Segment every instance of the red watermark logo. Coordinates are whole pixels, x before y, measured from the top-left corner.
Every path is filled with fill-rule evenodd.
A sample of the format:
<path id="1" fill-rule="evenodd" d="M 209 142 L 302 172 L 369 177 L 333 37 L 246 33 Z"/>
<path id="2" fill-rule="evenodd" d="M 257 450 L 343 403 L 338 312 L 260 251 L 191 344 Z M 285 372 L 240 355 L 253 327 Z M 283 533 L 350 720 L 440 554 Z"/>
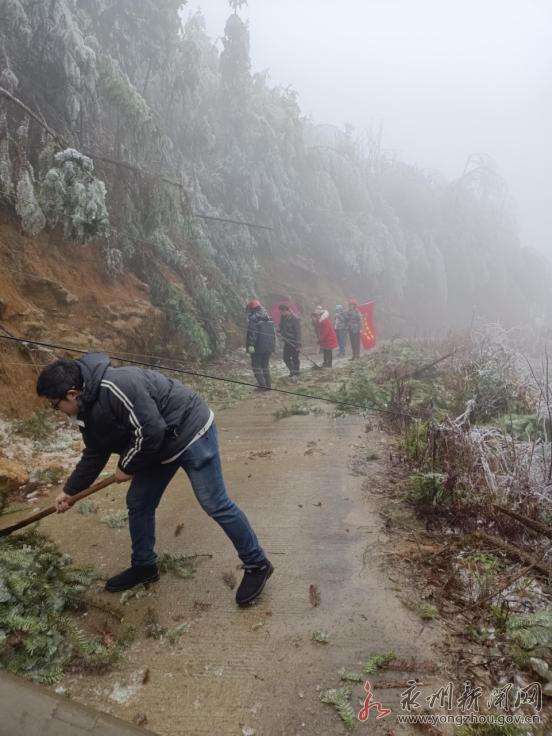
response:
<path id="1" fill-rule="evenodd" d="M 376 719 L 384 718 L 390 714 L 391 710 L 385 707 L 378 701 L 373 701 L 373 695 L 370 682 L 366 681 L 364 684 L 364 689 L 367 694 L 366 695 L 362 709 L 358 713 L 357 717 L 359 721 L 363 722 L 367 721 L 371 709 L 375 707 L 377 714 Z"/>
<path id="2" fill-rule="evenodd" d="M 540 724 L 539 714 L 542 709 L 542 685 L 537 682 L 531 683 L 524 688 L 520 688 L 510 683 L 494 688 L 487 699 L 485 712 L 480 713 L 480 701 L 483 697 L 483 690 L 469 681 L 464 681 L 462 691 L 456 699 L 457 713 L 453 713 L 454 707 L 454 685 L 451 681 L 445 686 L 440 687 L 424 698 L 418 680 L 407 680 L 408 687 L 401 693 L 400 707 L 402 712 L 396 716 L 397 723 L 431 725 L 447 724 L 462 725 L 469 724 L 514 725 Z M 358 721 L 367 722 L 373 708 L 376 712 L 375 720 L 385 718 L 391 714 L 391 710 L 375 699 L 370 681 L 365 681 L 364 686 L 365 696 L 363 706 L 357 715 Z M 429 709 L 448 712 L 429 713 L 419 700 L 423 698 L 429 705 Z M 489 710 L 494 709 L 502 712 L 494 713 Z"/>

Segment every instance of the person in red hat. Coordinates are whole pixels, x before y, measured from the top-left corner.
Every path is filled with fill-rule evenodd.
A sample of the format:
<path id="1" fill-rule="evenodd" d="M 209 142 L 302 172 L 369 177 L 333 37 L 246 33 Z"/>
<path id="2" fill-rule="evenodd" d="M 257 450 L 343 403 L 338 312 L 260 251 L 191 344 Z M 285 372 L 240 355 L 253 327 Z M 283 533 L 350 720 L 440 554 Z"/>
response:
<path id="1" fill-rule="evenodd" d="M 246 349 L 251 357 L 251 366 L 260 390 L 269 390 L 271 386 L 271 379 L 269 363 L 271 353 L 275 351 L 276 341 L 274 323 L 266 310 L 257 299 L 253 299 L 245 306 L 248 317 L 248 324 L 246 336 Z"/>
<path id="2" fill-rule="evenodd" d="M 359 359 L 360 355 L 360 343 L 362 327 L 362 316 L 358 308 L 358 300 L 351 298 L 348 303 L 347 322 L 352 351 L 352 356 L 351 360 Z"/>
<path id="3" fill-rule="evenodd" d="M 330 318 L 328 311 L 317 305 L 313 314 L 316 314 L 319 338 L 319 345 L 323 352 L 323 367 L 332 368 L 333 351 L 338 345 L 337 337 Z"/>

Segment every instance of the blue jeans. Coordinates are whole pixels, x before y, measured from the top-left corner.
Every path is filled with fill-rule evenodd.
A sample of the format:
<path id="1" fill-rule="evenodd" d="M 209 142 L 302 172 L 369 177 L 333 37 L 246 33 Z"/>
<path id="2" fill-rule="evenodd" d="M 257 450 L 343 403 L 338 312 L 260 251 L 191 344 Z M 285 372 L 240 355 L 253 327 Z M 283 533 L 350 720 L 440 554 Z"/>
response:
<path id="1" fill-rule="evenodd" d="M 347 329 L 336 329 L 336 333 L 338 341 L 339 347 L 339 355 L 344 357 L 346 346 L 348 333 Z"/>
<path id="2" fill-rule="evenodd" d="M 155 512 L 165 490 L 179 467 L 183 468 L 188 476 L 197 499 L 204 511 L 220 525 L 235 547 L 242 562 L 247 565 L 256 564 L 265 559 L 265 555 L 246 516 L 228 496 L 223 479 L 216 428 L 213 422 L 207 433 L 183 452 L 177 460 L 169 464 L 158 464 L 134 475 L 127 496 L 128 517 L 132 546 L 132 566 L 154 565 L 157 558 L 155 551 Z"/>

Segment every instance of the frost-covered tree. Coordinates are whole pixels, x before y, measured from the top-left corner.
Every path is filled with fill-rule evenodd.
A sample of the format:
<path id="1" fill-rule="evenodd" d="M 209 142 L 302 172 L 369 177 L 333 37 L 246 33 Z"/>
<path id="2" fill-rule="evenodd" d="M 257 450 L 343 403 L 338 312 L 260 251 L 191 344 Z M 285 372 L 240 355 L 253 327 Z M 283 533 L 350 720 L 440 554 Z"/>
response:
<path id="1" fill-rule="evenodd" d="M 105 202 L 105 184 L 93 175 L 94 165 L 90 158 L 73 149 L 68 149 L 53 155 L 51 165 L 46 172 L 41 183 L 40 199 L 44 213 L 50 226 L 54 227 L 59 223 L 63 225 L 64 237 L 68 240 L 85 243 L 94 238 L 106 237 L 109 232 L 109 220 Z"/>
<path id="2" fill-rule="evenodd" d="M 34 185 L 35 181 L 33 168 L 27 157 L 27 150 L 29 131 L 29 120 L 27 116 L 17 128 L 15 142 L 17 155 L 14 169 L 16 198 L 15 203 L 16 212 L 20 218 L 23 230 L 32 235 L 37 235 L 45 226 L 46 220 L 36 196 Z"/>
<path id="3" fill-rule="evenodd" d="M 237 13 L 243 6 L 247 6 L 248 4 L 248 0 L 229 0 L 229 5 L 234 12 L 235 13 Z"/>
<path id="4" fill-rule="evenodd" d="M 248 25 L 238 16 L 234 14 L 227 19 L 223 40 L 223 49 L 220 56 L 220 62 L 221 84 L 226 104 L 233 110 L 240 109 L 249 97 L 251 81 L 250 43 Z"/>
<path id="5" fill-rule="evenodd" d="M 10 61 L 5 48 L 5 44 L 2 40 L 0 43 L 0 87 L 6 90 L 10 93 L 15 93 L 19 84 L 19 80 L 13 71 L 11 67 Z"/>
<path id="6" fill-rule="evenodd" d="M 0 110 L 0 198 L 9 200 L 13 193 L 13 168 L 10 151 L 10 141 L 9 136 L 7 114 L 6 110 Z"/>
<path id="7" fill-rule="evenodd" d="M 521 249 L 503 190 L 487 158 L 473 157 L 457 183 L 390 158 L 382 152 L 378 135 L 360 139 L 353 130 L 315 124 L 303 117 L 295 90 L 271 86 L 268 73 L 251 75 L 248 24 L 237 14 L 245 0 L 230 0 L 231 13 L 225 28 L 222 51 L 208 38 L 201 13 L 193 13 L 183 25 L 179 0 L 47 0 L 0 0 L 0 75 L 6 89 L 37 113 L 57 135 L 45 135 L 37 120 L 31 120 L 24 143 L 18 137 L 22 111 L 0 94 L 0 198 L 15 207 L 32 233 L 45 224 L 62 226 L 66 236 L 84 242 L 97 236 L 110 275 L 131 269 L 150 285 L 152 298 L 166 313 L 173 335 L 198 358 L 221 349 L 224 342 L 223 319 L 240 317 L 240 299 L 255 290 L 255 280 L 264 263 L 275 258 L 330 274 L 361 298 L 378 298 L 382 313 L 408 314 L 407 326 L 416 332 L 422 324 L 435 330 L 472 311 L 473 304 L 492 318 L 551 311 L 543 264 Z M 193 213 L 266 224 L 272 232 L 195 218 Z"/>

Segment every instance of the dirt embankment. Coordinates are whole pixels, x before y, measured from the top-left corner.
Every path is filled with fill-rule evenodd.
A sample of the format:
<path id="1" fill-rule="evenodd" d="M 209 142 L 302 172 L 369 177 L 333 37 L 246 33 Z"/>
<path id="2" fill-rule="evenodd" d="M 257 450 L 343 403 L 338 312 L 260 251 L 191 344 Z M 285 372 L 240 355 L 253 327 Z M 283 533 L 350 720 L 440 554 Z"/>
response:
<path id="1" fill-rule="evenodd" d="M 169 352 L 167 346 L 178 342 L 169 331 L 163 311 L 152 304 L 149 287 L 130 272 L 110 279 L 105 274 L 100 244 L 80 245 L 64 241 L 57 230 L 32 237 L 23 233 L 14 217 L 5 209 L 0 208 L 0 337 L 5 334 L 86 349 L 96 349 L 143 359 L 149 355 L 165 356 Z M 330 269 L 298 257 L 291 259 L 269 250 L 258 254 L 261 265 L 258 275 L 257 294 L 266 305 L 289 298 L 308 316 L 314 305 L 321 303 L 332 308 L 348 296 L 346 284 L 336 280 Z M 38 406 L 34 393 L 37 370 L 55 357 L 52 352 L 26 349 L 0 339 L 0 410 L 3 415 L 25 417 Z M 228 322 L 228 348 L 239 348 L 243 339 L 243 325 Z M 304 328 L 303 344 L 307 345 L 315 340 L 306 318 Z M 164 277 L 171 281 L 171 273 L 163 266 Z M 186 345 L 179 347 L 185 353 Z"/>
<path id="2" fill-rule="evenodd" d="M 103 350 L 146 352 L 161 341 L 166 324 L 162 312 L 151 304 L 148 287 L 130 273 L 113 280 L 106 279 L 98 247 L 79 245 L 62 241 L 57 232 L 33 238 L 22 233 L 16 223 L 4 211 L 0 223 L 0 335 L 11 334 L 35 340 Z M 34 385 L 37 370 L 55 356 L 46 351 L 28 350 L 0 339 L 0 403 L 3 413 L 21 416 L 34 408 Z"/>

